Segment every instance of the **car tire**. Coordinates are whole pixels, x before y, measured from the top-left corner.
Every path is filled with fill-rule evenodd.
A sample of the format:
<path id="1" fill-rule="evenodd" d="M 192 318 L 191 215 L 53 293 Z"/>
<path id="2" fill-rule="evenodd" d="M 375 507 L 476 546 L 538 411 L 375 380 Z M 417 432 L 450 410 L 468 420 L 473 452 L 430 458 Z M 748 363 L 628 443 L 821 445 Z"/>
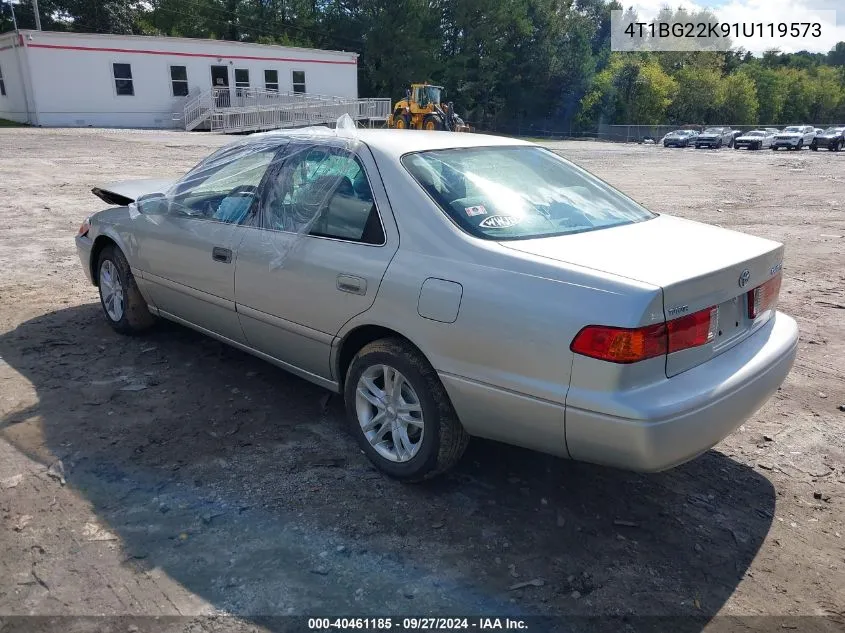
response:
<path id="1" fill-rule="evenodd" d="M 110 326 L 116 331 L 122 334 L 138 334 L 150 328 L 155 322 L 155 317 L 149 312 L 146 301 L 138 288 L 129 264 L 121 250 L 117 246 L 109 245 L 101 251 L 97 264 L 97 283 L 103 312 Z"/>
<path id="2" fill-rule="evenodd" d="M 344 397 L 350 428 L 363 452 L 378 469 L 396 479 L 411 482 L 427 480 L 445 472 L 455 465 L 464 453 L 470 438 L 464 429 L 436 372 L 419 351 L 401 338 L 385 338 L 366 345 L 353 358 L 345 379 Z M 392 386 L 401 381 L 392 398 L 385 387 L 387 382 Z M 404 420 L 415 420 L 404 424 L 399 412 L 406 409 Z M 380 415 L 384 421 L 368 428 Z"/>
<path id="3" fill-rule="evenodd" d="M 797 145 L 795 149 L 797 150 L 795 151 L 799 151 L 803 149 L 803 139 L 801 139 Z"/>
<path id="4" fill-rule="evenodd" d="M 721 140 L 717 143 L 716 148 L 717 149 L 721 149 L 723 144 L 723 143 Z"/>
<path id="5" fill-rule="evenodd" d="M 812 151 L 818 151 L 818 147 L 817 144 L 814 143 L 810 145 L 811 152 Z"/>

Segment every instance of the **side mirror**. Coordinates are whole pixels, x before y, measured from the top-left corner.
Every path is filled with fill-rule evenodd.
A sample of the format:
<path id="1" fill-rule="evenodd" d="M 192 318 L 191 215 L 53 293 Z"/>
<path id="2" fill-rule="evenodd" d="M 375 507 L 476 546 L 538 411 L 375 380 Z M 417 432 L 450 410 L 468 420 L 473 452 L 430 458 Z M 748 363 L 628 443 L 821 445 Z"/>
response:
<path id="1" fill-rule="evenodd" d="M 167 197 L 162 193 L 150 193 L 139 197 L 134 203 L 140 213 L 147 215 L 163 215 L 168 213 L 170 205 Z"/>

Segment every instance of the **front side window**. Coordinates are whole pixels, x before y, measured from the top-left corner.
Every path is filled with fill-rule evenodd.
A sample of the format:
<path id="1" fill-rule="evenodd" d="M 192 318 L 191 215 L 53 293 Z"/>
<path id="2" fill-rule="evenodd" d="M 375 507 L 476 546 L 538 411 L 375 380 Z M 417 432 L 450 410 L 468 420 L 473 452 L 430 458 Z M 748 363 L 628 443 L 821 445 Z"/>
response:
<path id="1" fill-rule="evenodd" d="M 127 63 L 113 63 L 113 72 L 116 94 L 120 96 L 134 96 L 134 85 L 132 75 L 131 65 Z"/>
<path id="2" fill-rule="evenodd" d="M 245 90 L 249 88 L 250 84 L 249 77 L 249 69 L 235 69 L 234 73 L 236 93 L 240 97 Z"/>
<path id="3" fill-rule="evenodd" d="M 187 96 L 189 91 L 188 86 L 187 71 L 186 66 L 170 66 L 170 72 L 172 91 L 172 95 L 175 97 Z"/>
<path id="4" fill-rule="evenodd" d="M 266 91 L 279 92 L 278 70 L 264 70 L 264 77 L 265 87 Z"/>
<path id="5" fill-rule="evenodd" d="M 305 71 L 301 71 L 294 70 L 292 73 L 292 80 L 293 92 L 298 93 L 306 93 L 306 84 Z"/>
<path id="6" fill-rule="evenodd" d="M 2 67 L 0 67 L 0 96 L 5 96 L 7 95 L 6 90 L 4 78 L 3 79 Z"/>
<path id="7" fill-rule="evenodd" d="M 261 212 L 257 220 L 262 229 L 301 233 L 306 231 L 311 235 L 372 244 L 384 244 L 384 234 L 364 167 L 354 154 L 345 149 L 306 144 L 290 146 L 285 159 L 276 173 L 269 177 L 265 189 Z"/>
<path id="8" fill-rule="evenodd" d="M 169 213 L 233 224 L 242 224 L 260 195 L 259 187 L 278 150 L 278 145 L 254 148 L 234 148 L 214 155 L 201 163 L 177 184 L 169 202 Z"/>
<path id="9" fill-rule="evenodd" d="M 441 150 L 407 154 L 402 159 L 402 164 L 442 210 L 463 230 L 476 237 L 495 240 L 530 239 L 575 233 L 617 226 L 652 219 L 655 215 L 592 175 L 545 149 L 530 147 L 484 147 Z"/>

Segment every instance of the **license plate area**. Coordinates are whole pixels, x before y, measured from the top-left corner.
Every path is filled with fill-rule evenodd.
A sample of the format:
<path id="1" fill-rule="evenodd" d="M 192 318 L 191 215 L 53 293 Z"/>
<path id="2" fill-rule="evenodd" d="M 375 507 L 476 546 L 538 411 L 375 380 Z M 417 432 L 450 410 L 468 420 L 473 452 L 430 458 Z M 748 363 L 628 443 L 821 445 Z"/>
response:
<path id="1" fill-rule="evenodd" d="M 746 295 L 744 294 L 719 304 L 718 325 L 714 342 L 714 346 L 717 350 L 724 345 L 728 345 L 748 330 L 751 324 L 747 316 Z"/>

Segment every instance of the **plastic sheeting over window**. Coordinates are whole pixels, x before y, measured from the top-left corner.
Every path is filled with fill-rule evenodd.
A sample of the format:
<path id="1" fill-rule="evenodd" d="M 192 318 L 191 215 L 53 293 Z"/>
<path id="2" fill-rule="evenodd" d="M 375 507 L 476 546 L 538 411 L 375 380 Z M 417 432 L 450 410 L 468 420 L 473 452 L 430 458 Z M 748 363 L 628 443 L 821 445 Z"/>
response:
<path id="1" fill-rule="evenodd" d="M 340 119 L 336 130 L 320 127 L 289 131 L 257 134 L 219 150 L 201 162 L 166 192 L 144 196 L 134 206 L 133 217 L 152 221 L 164 217 L 189 219 L 193 222 L 180 221 L 180 227 L 212 236 L 223 247 L 234 249 L 242 233 L 231 228 L 261 232 L 261 246 L 267 250 L 270 268 L 281 267 L 305 236 L 328 238 L 376 245 L 384 243 L 384 232 L 365 168 L 357 154 L 360 145 L 353 122 L 348 117 Z M 290 240 L 291 232 L 298 237 Z"/>

